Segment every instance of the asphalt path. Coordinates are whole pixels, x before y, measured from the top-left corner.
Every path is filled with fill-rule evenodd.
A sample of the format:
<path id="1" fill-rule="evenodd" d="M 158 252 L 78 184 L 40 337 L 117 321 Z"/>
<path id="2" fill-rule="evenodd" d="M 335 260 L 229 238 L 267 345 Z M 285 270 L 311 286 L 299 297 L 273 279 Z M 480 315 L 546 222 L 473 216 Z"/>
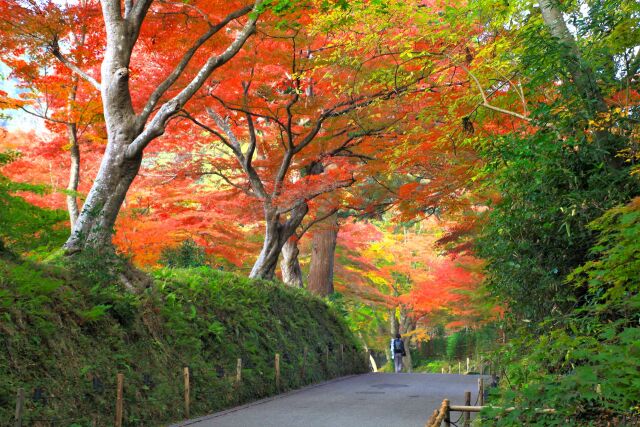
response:
<path id="1" fill-rule="evenodd" d="M 346 377 L 297 390 L 196 419 L 179 423 L 174 426 L 214 427 L 353 427 L 423 427 L 434 410 L 438 408 L 444 398 L 449 398 L 452 404 L 464 404 L 464 391 L 472 391 L 472 405 L 477 397 L 477 386 L 479 375 L 384 373 L 371 373 L 369 374 Z M 452 419 L 456 420 L 459 413 L 452 413 Z"/>

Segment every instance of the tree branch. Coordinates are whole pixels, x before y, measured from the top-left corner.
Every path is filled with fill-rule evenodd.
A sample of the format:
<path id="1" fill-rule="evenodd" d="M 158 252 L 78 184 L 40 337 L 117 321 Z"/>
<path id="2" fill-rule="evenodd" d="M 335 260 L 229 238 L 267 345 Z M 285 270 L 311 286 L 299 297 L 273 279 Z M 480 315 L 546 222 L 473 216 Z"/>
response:
<path id="1" fill-rule="evenodd" d="M 513 111 L 508 110 L 498 107 L 491 105 L 488 100 L 487 96 L 484 90 L 476 76 L 466 67 L 460 64 L 458 65 L 471 77 L 478 89 L 482 97 L 483 101 L 481 105 L 488 109 L 498 112 L 516 117 L 529 122 L 532 120 L 528 117 Z"/>
<path id="2" fill-rule="evenodd" d="M 320 217 L 317 217 L 308 224 L 301 229 L 300 233 L 297 233 L 297 237 L 298 239 L 302 238 L 305 233 L 314 225 L 325 220 L 339 211 L 339 208 L 334 208 L 324 215 Z"/>
<path id="3" fill-rule="evenodd" d="M 240 143 L 227 121 L 221 117 L 218 113 L 207 107 L 207 113 L 225 133 L 230 141 L 229 145 L 241 166 L 246 173 L 249 179 L 249 181 L 255 193 L 260 197 L 264 199 L 269 198 L 262 181 L 254 167 L 246 160 L 242 151 Z"/>
<path id="4" fill-rule="evenodd" d="M 255 31 L 255 27 L 258 17 L 258 13 L 262 0 L 257 0 L 254 5 L 252 14 L 242 30 L 224 52 L 218 55 L 212 55 L 196 75 L 186 87 L 171 99 L 164 103 L 147 126 L 128 147 L 126 153 L 126 157 L 131 159 L 141 155 L 145 147 L 155 138 L 163 134 L 168 120 L 180 110 L 202 86 L 212 73 L 215 70 L 225 64 L 238 53 L 246 41 Z"/>
<path id="5" fill-rule="evenodd" d="M 210 27 L 208 31 L 195 41 L 191 47 L 185 53 L 180 61 L 173 70 L 166 78 L 163 82 L 159 84 L 149 98 L 138 118 L 139 123 L 145 123 L 160 99 L 173 84 L 178 80 L 195 54 L 203 44 L 207 42 L 209 39 L 232 21 L 250 12 L 252 6 L 248 6 L 237 10 L 228 15 L 216 25 Z"/>
<path id="6" fill-rule="evenodd" d="M 89 83 L 95 88 L 99 91 L 101 90 L 101 84 L 95 79 L 87 73 L 81 69 L 75 64 L 67 59 L 60 51 L 57 39 L 50 44 L 49 49 L 52 55 L 56 58 L 70 70 L 77 75 Z"/>

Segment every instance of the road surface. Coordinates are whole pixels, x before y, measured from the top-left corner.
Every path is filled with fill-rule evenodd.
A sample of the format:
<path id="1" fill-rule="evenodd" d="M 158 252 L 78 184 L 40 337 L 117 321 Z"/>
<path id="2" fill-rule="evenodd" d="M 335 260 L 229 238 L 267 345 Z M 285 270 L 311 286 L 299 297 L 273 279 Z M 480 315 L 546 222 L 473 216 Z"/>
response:
<path id="1" fill-rule="evenodd" d="M 423 427 L 434 410 L 438 408 L 444 398 L 449 398 L 452 404 L 464 404 L 464 391 L 472 391 L 472 405 L 477 397 L 477 375 L 432 374 L 414 374 L 370 373 L 370 374 L 347 377 L 312 386 L 210 415 L 201 418 L 180 423 L 174 426 L 211 427 L 409 427 Z M 457 419 L 459 413 L 453 413 L 452 418 Z"/>

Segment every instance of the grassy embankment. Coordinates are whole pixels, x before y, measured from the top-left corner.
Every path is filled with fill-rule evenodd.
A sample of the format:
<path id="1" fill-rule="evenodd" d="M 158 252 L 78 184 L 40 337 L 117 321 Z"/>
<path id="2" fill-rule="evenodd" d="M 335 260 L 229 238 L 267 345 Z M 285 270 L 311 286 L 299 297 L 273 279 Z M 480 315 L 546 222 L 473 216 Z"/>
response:
<path id="1" fill-rule="evenodd" d="M 191 369 L 191 417 L 200 415 L 276 393 L 274 355 L 281 353 L 282 391 L 337 376 L 365 371 L 364 360 L 354 338 L 338 315 L 321 300 L 301 291 L 275 283 L 255 281 L 207 268 L 155 270 L 151 286 L 135 295 L 90 274 L 75 278 L 66 268 L 36 264 L 3 252 L 0 259 L 0 425 L 11 424 L 15 406 L 16 391 L 20 386 L 26 390 L 26 425 L 58 425 L 71 426 L 112 425 L 115 402 L 116 372 L 125 374 L 124 401 L 125 425 L 158 425 L 182 419 L 184 415 L 183 392 L 183 366 Z M 243 358 L 242 383 L 235 383 L 237 357 Z M 302 362 L 305 345 L 309 348 L 303 375 Z M 344 363 L 340 363 L 340 344 L 344 344 Z M 328 364 L 325 351 L 330 348 Z"/>

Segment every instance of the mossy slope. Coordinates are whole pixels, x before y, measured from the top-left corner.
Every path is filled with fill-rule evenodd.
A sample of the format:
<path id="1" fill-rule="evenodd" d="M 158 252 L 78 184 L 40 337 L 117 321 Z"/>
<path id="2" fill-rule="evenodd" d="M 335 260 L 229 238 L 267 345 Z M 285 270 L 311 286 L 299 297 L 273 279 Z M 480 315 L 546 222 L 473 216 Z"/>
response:
<path id="1" fill-rule="evenodd" d="M 274 354 L 281 353 L 282 391 L 343 374 L 363 372 L 366 368 L 353 336 L 339 317 L 322 301 L 302 291 L 267 282 L 255 281 L 206 268 L 156 271 L 152 286 L 138 296 L 125 292 L 114 285 L 94 284 L 72 278 L 66 269 L 38 265 L 3 254 L 0 259 L 0 425 L 11 425 L 17 388 L 26 389 L 26 425 L 113 425 L 116 372 L 125 374 L 125 426 L 155 426 L 184 418 L 182 367 L 188 366 L 191 371 L 191 416 L 200 415 L 278 392 L 274 383 Z M 243 358 L 242 383 L 235 383 L 237 357 Z M 305 346 L 308 350 L 303 374 L 302 361 Z"/>

